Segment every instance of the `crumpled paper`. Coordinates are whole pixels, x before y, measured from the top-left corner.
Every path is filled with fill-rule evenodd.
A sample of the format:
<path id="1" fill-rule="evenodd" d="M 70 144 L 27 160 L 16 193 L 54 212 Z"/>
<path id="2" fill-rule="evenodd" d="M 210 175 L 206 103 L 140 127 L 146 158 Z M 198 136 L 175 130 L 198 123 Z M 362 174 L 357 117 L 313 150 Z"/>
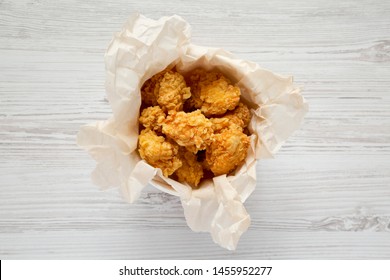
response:
<path id="1" fill-rule="evenodd" d="M 255 63 L 243 60 L 222 49 L 197 46 L 190 42 L 190 25 L 178 15 L 153 20 L 135 13 L 128 20 L 121 31 L 115 34 L 105 54 L 106 74 L 106 93 L 114 115 L 110 119 L 81 127 L 77 139 L 77 144 L 85 149 L 98 163 L 92 174 L 93 183 L 103 188 L 119 187 L 126 201 L 131 203 L 136 201 L 144 187 L 149 183 L 162 191 L 180 197 L 187 223 L 192 230 L 198 232 L 210 232 L 214 242 L 227 249 L 234 251 L 241 236 L 250 227 L 250 217 L 243 204 L 256 187 L 256 161 L 260 159 L 271 158 L 291 133 L 299 127 L 309 107 L 300 93 L 300 89 L 294 86 L 292 77 L 284 77 L 261 68 Z M 224 73 L 242 89 L 242 96 L 248 103 L 253 105 L 251 121 L 249 127 L 251 134 L 251 143 L 246 160 L 231 176 L 222 175 L 205 181 L 196 189 L 163 176 L 161 170 L 153 167 L 141 159 L 137 151 L 139 109 L 141 104 L 140 88 L 146 80 L 169 66 L 174 66 L 183 74 L 195 68 L 218 69 Z"/>

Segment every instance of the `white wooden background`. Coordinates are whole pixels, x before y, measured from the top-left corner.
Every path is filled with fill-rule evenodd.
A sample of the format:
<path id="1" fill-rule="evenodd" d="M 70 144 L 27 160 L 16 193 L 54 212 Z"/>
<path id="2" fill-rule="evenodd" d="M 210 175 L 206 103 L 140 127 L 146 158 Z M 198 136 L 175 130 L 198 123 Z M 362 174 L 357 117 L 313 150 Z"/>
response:
<path id="1" fill-rule="evenodd" d="M 7 259 L 215 259 L 367 259 L 390 258 L 390 1 L 354 1 L 350 0 L 206 1 L 153 1 L 115 0 L 62 1 L 34 0 L 30 1 L 0 0 L 0 259 Z M 193 43 L 224 48 L 243 58 L 254 61 L 278 73 L 294 75 L 296 84 L 305 86 L 304 94 L 310 105 L 310 110 L 301 129 L 295 133 L 273 160 L 258 163 L 258 187 L 245 205 L 252 218 L 251 228 L 243 235 L 236 252 L 225 251 L 213 243 L 209 234 L 192 232 L 186 225 L 179 199 L 150 188 L 135 205 L 125 204 L 116 191 L 101 192 L 91 183 L 90 174 L 96 163 L 74 143 L 80 125 L 109 118 L 111 111 L 105 98 L 104 83 L 105 78 L 103 55 L 113 33 L 119 30 L 129 15 L 137 11 L 156 19 L 164 15 L 179 14 L 193 26 Z"/>

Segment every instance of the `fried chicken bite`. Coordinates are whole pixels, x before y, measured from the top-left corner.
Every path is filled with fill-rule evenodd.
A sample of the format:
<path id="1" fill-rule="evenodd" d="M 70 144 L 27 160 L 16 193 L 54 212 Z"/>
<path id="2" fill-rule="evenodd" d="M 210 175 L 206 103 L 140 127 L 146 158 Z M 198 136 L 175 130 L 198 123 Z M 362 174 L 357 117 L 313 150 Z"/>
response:
<path id="1" fill-rule="evenodd" d="M 200 110 L 195 111 L 190 113 L 180 112 L 172 112 L 168 115 L 163 124 L 162 130 L 165 135 L 171 138 L 175 141 L 181 146 L 185 147 L 192 152 L 195 153 L 199 150 L 204 150 L 208 144 L 210 144 L 213 134 L 212 123 L 202 114 Z"/>
<path id="2" fill-rule="evenodd" d="M 201 98 L 201 85 L 205 85 L 210 84 L 210 83 L 219 79 L 224 78 L 221 72 L 211 71 L 208 72 L 203 69 L 199 68 L 197 68 L 191 72 L 189 77 L 187 79 L 187 84 L 190 86 L 192 95 L 191 94 L 191 98 L 186 102 L 189 104 L 189 107 L 200 109 L 202 106 L 203 102 Z"/>
<path id="3" fill-rule="evenodd" d="M 155 131 L 148 128 L 142 130 L 139 136 L 138 150 L 140 155 L 142 159 L 146 160 L 149 164 L 156 168 L 160 168 L 162 171 L 164 176 L 168 177 L 169 175 L 173 174 L 176 170 L 182 166 L 182 161 L 178 157 L 178 153 L 179 147 L 176 143 L 168 141 L 162 136 L 158 136 Z"/>
<path id="4" fill-rule="evenodd" d="M 143 102 L 148 106 L 154 106 L 158 105 L 157 99 L 159 94 L 160 84 L 161 81 L 168 70 L 163 70 L 153 76 L 144 83 L 141 89 L 141 97 Z"/>
<path id="5" fill-rule="evenodd" d="M 142 111 L 140 118 L 139 116 L 139 122 L 146 128 L 148 128 L 155 131 L 161 132 L 162 128 L 162 123 L 164 122 L 166 115 L 162 109 L 158 106 L 154 106 L 146 108 Z"/>
<path id="6" fill-rule="evenodd" d="M 184 100 L 185 100 L 191 97 L 190 87 L 187 87 L 184 77 L 180 74 L 176 72 L 167 71 L 164 75 L 160 82 L 159 90 L 158 94 L 157 101 L 163 110 L 167 112 L 172 110 L 177 111 L 181 111 L 183 108 Z"/>
<path id="7" fill-rule="evenodd" d="M 227 174 L 236 168 L 240 164 L 243 162 L 246 157 L 250 142 L 249 137 L 239 130 L 233 129 L 227 129 L 218 134 L 215 134 L 211 145 L 207 148 L 206 153 L 206 157 L 207 167 L 208 165 L 216 177 L 223 174 Z"/>
<path id="8" fill-rule="evenodd" d="M 200 109 L 206 116 L 219 115 L 225 114 L 227 110 L 233 110 L 239 102 L 241 93 L 239 87 L 232 85 L 230 80 L 223 76 L 221 72 L 212 71 L 208 72 L 201 69 L 195 69 L 189 77 L 189 84 L 191 88 L 192 96 L 189 100 L 190 105 L 197 109 Z"/>
<path id="9" fill-rule="evenodd" d="M 184 77 L 180 74 L 171 70 L 163 70 L 162 72 L 158 73 L 145 82 L 141 90 L 141 96 L 144 103 L 148 106 L 153 106 L 160 105 L 162 109 L 166 112 L 170 110 L 174 110 L 178 111 L 182 110 L 184 101 L 191 97 L 190 87 L 187 87 Z"/>
<path id="10" fill-rule="evenodd" d="M 224 113 L 228 110 L 233 110 L 239 102 L 240 98 L 240 89 L 236 86 L 231 85 L 227 81 L 223 79 L 219 79 L 206 86 L 203 86 L 201 90 L 201 98 L 203 102 L 201 110 L 206 116 L 219 115 Z"/>
<path id="11" fill-rule="evenodd" d="M 202 177 L 203 177 L 203 169 L 202 165 L 197 159 L 197 155 L 194 154 L 183 147 L 179 149 L 179 158 L 180 158 L 182 162 L 182 166 L 178 169 L 175 172 L 180 183 L 181 182 L 186 182 L 192 186 L 198 186 Z"/>
<path id="12" fill-rule="evenodd" d="M 236 108 L 232 111 L 227 112 L 223 117 L 228 119 L 236 124 L 240 126 L 244 129 L 248 126 L 251 118 L 251 113 L 249 109 L 246 105 L 241 102 L 240 102 Z"/>

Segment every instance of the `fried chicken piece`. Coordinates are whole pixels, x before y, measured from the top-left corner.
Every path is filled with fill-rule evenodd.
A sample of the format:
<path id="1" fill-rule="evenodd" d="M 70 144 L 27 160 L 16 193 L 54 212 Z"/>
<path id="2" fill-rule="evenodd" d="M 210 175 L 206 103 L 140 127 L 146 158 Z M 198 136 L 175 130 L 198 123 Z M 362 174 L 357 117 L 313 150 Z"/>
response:
<path id="1" fill-rule="evenodd" d="M 203 102 L 201 98 L 201 85 L 206 85 L 211 83 L 219 79 L 224 78 L 221 72 L 211 71 L 208 72 L 203 69 L 199 68 L 198 68 L 194 70 L 193 70 L 187 80 L 187 84 L 191 87 L 191 94 L 192 92 L 191 98 L 186 102 L 190 105 L 188 107 L 199 109 L 202 107 Z"/>
<path id="2" fill-rule="evenodd" d="M 249 137 L 239 130 L 233 129 L 229 129 L 217 134 L 215 134 L 213 140 L 212 144 L 207 148 L 206 153 L 206 161 L 211 170 L 216 177 L 223 174 L 227 174 L 236 168 L 240 164 L 243 162 L 246 157 L 248 148 L 250 143 Z"/>
<path id="3" fill-rule="evenodd" d="M 171 138 L 175 141 L 181 146 L 185 147 L 192 152 L 195 153 L 199 150 L 205 149 L 208 144 L 210 144 L 213 134 L 212 123 L 202 114 L 200 110 L 195 111 L 190 113 L 180 112 L 171 112 L 167 117 L 163 125 L 162 130 L 164 134 Z"/>
<path id="4" fill-rule="evenodd" d="M 163 136 L 158 136 L 155 132 L 147 128 L 142 130 L 139 136 L 139 148 L 138 150 L 141 157 L 154 167 L 162 170 L 164 176 L 168 177 L 169 175 L 173 174 L 176 170 L 182 166 L 182 161 L 177 157 L 179 148 L 179 146 L 175 143 L 167 141 Z"/>
<path id="5" fill-rule="evenodd" d="M 211 121 L 214 133 L 220 133 L 228 129 L 235 129 L 241 131 L 242 131 L 243 121 L 239 119 L 237 120 L 231 121 L 231 119 L 224 117 L 220 118 L 212 118 L 208 119 Z"/>
<path id="6" fill-rule="evenodd" d="M 230 121 L 235 123 L 243 128 L 243 129 L 247 127 L 250 121 L 251 117 L 251 113 L 249 109 L 246 105 L 241 102 L 240 102 L 236 108 L 232 111 L 227 112 L 223 117 L 229 119 Z"/>
<path id="7" fill-rule="evenodd" d="M 141 89 L 141 93 L 142 101 L 148 106 L 154 106 L 158 105 L 157 99 L 159 94 L 160 84 L 161 81 L 168 70 L 163 70 L 153 76 L 144 83 Z"/>
<path id="8" fill-rule="evenodd" d="M 198 185 L 200 181 L 203 176 L 203 170 L 202 165 L 201 163 L 197 161 L 197 155 L 196 155 L 184 148 L 180 148 L 179 151 L 179 157 L 183 163 L 181 167 L 175 171 L 175 175 L 176 174 L 179 181 L 180 182 L 186 182 L 192 186 L 198 186 Z"/>
<path id="9" fill-rule="evenodd" d="M 158 94 L 157 101 L 163 110 L 167 112 L 171 110 L 177 111 L 181 111 L 183 108 L 184 99 L 185 100 L 191 97 L 190 87 L 187 87 L 184 77 L 180 74 L 176 72 L 167 71 L 164 75 L 160 82 L 159 90 Z"/>
<path id="10" fill-rule="evenodd" d="M 231 85 L 227 81 L 223 79 L 218 80 L 213 82 L 209 85 L 201 87 L 201 98 L 203 102 L 201 109 L 202 112 L 207 116 L 224 114 L 228 110 L 233 110 L 237 105 L 240 99 L 240 89 L 236 86 Z"/>
<path id="11" fill-rule="evenodd" d="M 232 85 L 230 80 L 223 76 L 222 73 L 214 71 L 208 72 L 201 69 L 195 69 L 189 77 L 189 84 L 191 88 L 192 96 L 189 100 L 189 107 L 193 106 L 194 108 L 199 109 L 207 116 L 224 114 L 228 110 L 233 110 L 239 102 L 241 93 L 239 87 Z"/>
<path id="12" fill-rule="evenodd" d="M 139 118 L 139 122 L 146 128 L 148 128 L 155 131 L 161 132 L 162 128 L 162 124 L 165 119 L 166 115 L 162 109 L 158 106 L 152 106 L 154 107 L 149 107 L 144 109 L 141 114 Z"/>

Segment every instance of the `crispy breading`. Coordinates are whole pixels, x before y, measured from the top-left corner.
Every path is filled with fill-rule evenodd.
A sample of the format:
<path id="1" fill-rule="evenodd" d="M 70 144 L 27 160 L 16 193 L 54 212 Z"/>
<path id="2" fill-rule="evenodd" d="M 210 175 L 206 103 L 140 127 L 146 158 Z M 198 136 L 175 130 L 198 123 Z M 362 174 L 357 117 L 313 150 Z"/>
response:
<path id="1" fill-rule="evenodd" d="M 187 79 L 187 83 L 191 88 L 191 97 L 188 101 L 189 107 L 194 107 L 192 108 L 200 109 L 202 106 L 203 102 L 201 99 L 201 87 L 219 79 L 224 78 L 222 74 L 222 73 L 215 71 L 211 71 L 207 72 L 206 70 L 199 68 L 196 69 L 192 71 Z"/>
<path id="2" fill-rule="evenodd" d="M 235 123 L 243 128 L 247 127 L 250 121 L 251 117 L 251 113 L 249 109 L 246 105 L 241 102 L 240 102 L 236 108 L 232 111 L 229 111 L 222 117 L 230 119 L 230 121 Z"/>
<path id="3" fill-rule="evenodd" d="M 162 109 L 158 106 L 154 106 L 146 108 L 142 111 L 140 118 L 139 116 L 139 121 L 145 128 L 149 128 L 156 131 L 161 132 L 162 126 L 162 124 L 165 119 L 166 115 Z"/>
<path id="4" fill-rule="evenodd" d="M 179 147 L 176 143 L 168 141 L 162 136 L 158 136 L 155 132 L 147 128 L 142 130 L 139 136 L 138 149 L 140 156 L 145 160 L 151 165 L 156 168 L 160 168 L 162 171 L 164 176 L 168 177 L 169 175 L 173 174 L 176 170 L 182 166 L 182 161 L 177 157 L 178 153 Z"/>
<path id="5" fill-rule="evenodd" d="M 186 182 L 192 186 L 193 186 L 197 187 L 200 181 L 203 176 L 203 168 L 201 163 L 197 161 L 197 156 L 191 152 L 184 148 L 180 148 L 179 151 L 179 158 L 180 158 L 182 162 L 182 166 L 178 169 L 175 172 L 180 183 L 181 182 Z"/>
<path id="6" fill-rule="evenodd" d="M 202 111 L 206 116 L 219 115 L 225 114 L 227 110 L 233 110 L 239 102 L 241 93 L 239 87 L 232 85 L 230 80 L 224 77 L 222 73 L 215 71 L 210 71 L 208 72 L 202 69 L 196 69 L 189 75 L 188 84 L 190 84 L 192 96 L 189 100 L 189 107 L 193 107 Z"/>
<path id="7" fill-rule="evenodd" d="M 228 118 L 223 117 L 221 118 L 212 118 L 208 119 L 211 121 L 214 133 L 220 133 L 225 130 L 230 129 L 236 129 L 242 131 L 243 122 L 239 123 L 238 120 L 232 121 Z"/>
<path id="8" fill-rule="evenodd" d="M 171 71 L 167 71 L 164 75 L 160 82 L 159 92 L 158 94 L 157 101 L 163 110 L 167 112 L 172 110 L 177 111 L 181 111 L 183 108 L 184 99 L 185 100 L 191 97 L 190 87 L 187 87 L 184 77 L 180 74 L 176 72 Z"/>
<path id="9" fill-rule="evenodd" d="M 205 149 L 207 145 L 211 142 L 213 133 L 212 127 L 212 123 L 202 114 L 200 110 L 195 111 L 190 113 L 180 112 L 173 112 L 167 116 L 162 129 L 163 133 L 174 140 L 181 146 L 183 146 L 194 153 L 195 153 L 199 150 Z"/>
<path id="10" fill-rule="evenodd" d="M 219 79 L 206 86 L 201 86 L 201 98 L 203 102 L 201 110 L 206 116 L 219 115 L 224 114 L 228 110 L 232 110 L 236 107 L 239 102 L 240 98 L 240 89 L 236 86 L 231 85 L 224 79 Z"/>
<path id="11" fill-rule="evenodd" d="M 249 137 L 239 130 L 233 129 L 229 129 L 214 135 L 212 144 L 207 148 L 206 153 L 206 160 L 208 165 L 216 177 L 223 174 L 227 174 L 236 168 L 240 164 L 243 162 L 246 157 L 248 148 L 250 143 Z"/>
<path id="12" fill-rule="evenodd" d="M 154 106 L 158 105 L 157 99 L 158 97 L 160 87 L 160 83 L 163 78 L 165 74 L 168 70 L 163 70 L 153 76 L 144 83 L 141 89 L 141 97 L 143 102 L 148 106 Z"/>
<path id="13" fill-rule="evenodd" d="M 159 73 L 158 73 L 145 82 L 141 90 L 141 96 L 144 103 L 148 106 L 154 106 L 159 105 L 166 112 L 173 110 L 178 111 L 182 110 L 184 101 L 189 98 L 190 98 L 191 94 L 190 87 L 187 87 L 184 77 L 180 74 L 171 70 L 165 70 Z"/>

